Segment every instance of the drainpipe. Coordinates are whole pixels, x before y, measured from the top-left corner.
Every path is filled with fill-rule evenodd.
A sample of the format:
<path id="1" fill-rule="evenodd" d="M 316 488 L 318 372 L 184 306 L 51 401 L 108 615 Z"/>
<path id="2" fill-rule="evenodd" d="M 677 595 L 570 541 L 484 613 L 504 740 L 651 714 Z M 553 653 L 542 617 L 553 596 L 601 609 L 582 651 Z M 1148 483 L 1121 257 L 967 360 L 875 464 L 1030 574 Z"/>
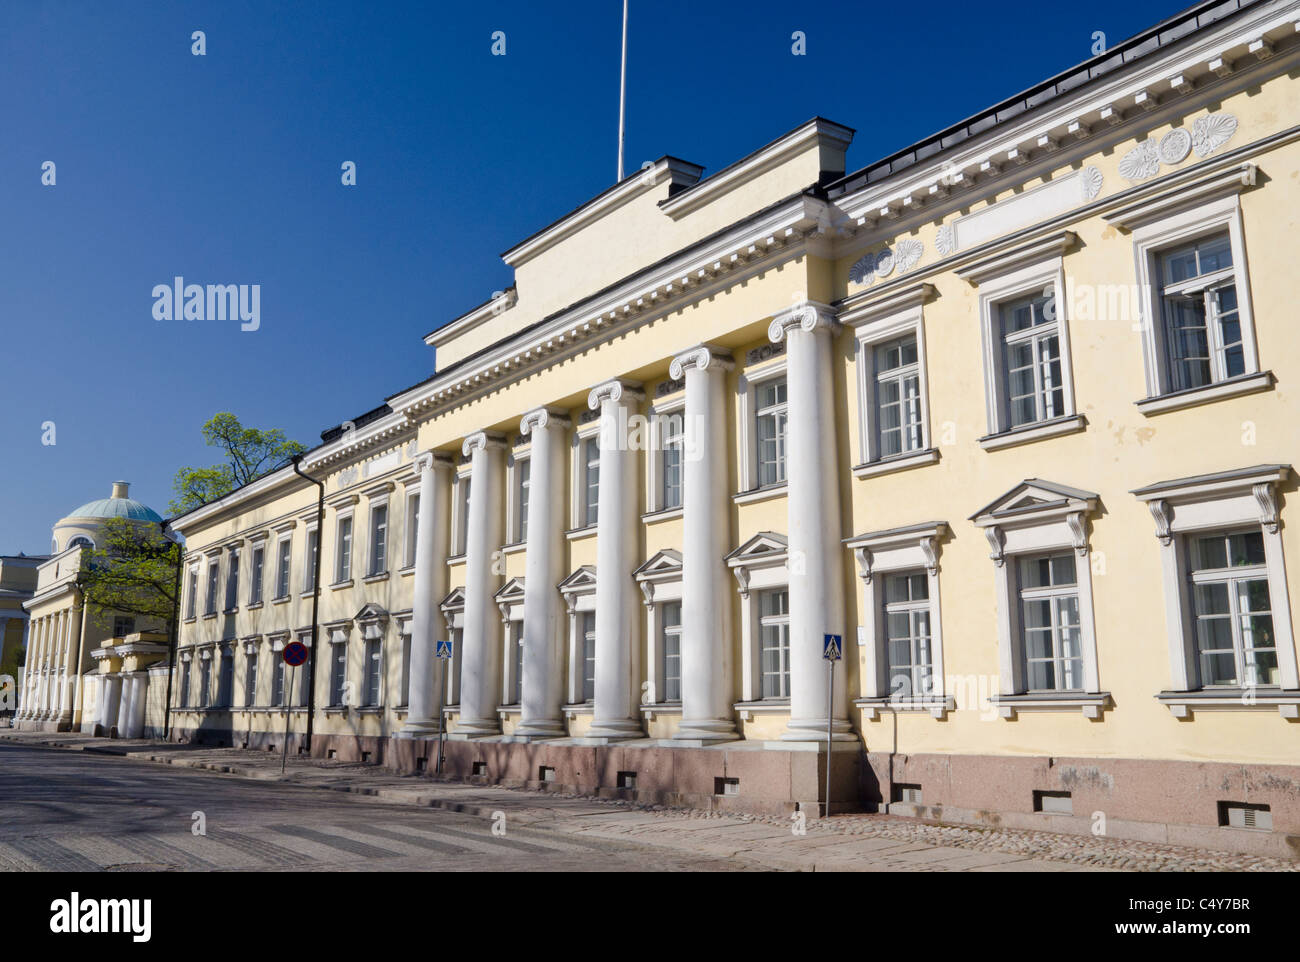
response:
<path id="1" fill-rule="evenodd" d="M 171 701 L 178 645 L 179 627 L 179 620 L 181 608 L 181 591 L 182 555 L 180 543 L 173 541 L 176 551 L 176 566 L 174 584 L 174 605 L 169 632 L 169 666 L 165 702 L 164 741 L 170 740 L 170 723 Z M 169 522 L 165 520 L 159 522 L 162 535 L 166 541 Z"/>
<path id="2" fill-rule="evenodd" d="M 312 615 L 311 653 L 308 662 L 308 683 L 307 727 L 305 741 L 306 752 L 310 757 L 313 729 L 315 701 L 315 668 L 319 655 L 318 633 L 319 629 L 318 614 L 320 592 L 321 558 L 323 551 L 323 525 L 325 486 L 323 482 L 310 477 L 301 470 L 300 465 L 302 454 L 292 456 L 292 462 L 295 473 L 318 488 L 317 523 L 317 550 L 314 563 Z"/>

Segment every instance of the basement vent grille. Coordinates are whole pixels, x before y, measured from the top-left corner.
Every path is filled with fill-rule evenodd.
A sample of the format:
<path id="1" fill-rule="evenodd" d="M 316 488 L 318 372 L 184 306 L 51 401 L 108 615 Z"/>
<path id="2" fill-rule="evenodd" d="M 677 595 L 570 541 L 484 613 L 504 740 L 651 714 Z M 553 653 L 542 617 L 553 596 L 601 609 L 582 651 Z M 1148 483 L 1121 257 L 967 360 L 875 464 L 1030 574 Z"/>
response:
<path id="1" fill-rule="evenodd" d="M 730 796 L 735 796 L 739 794 L 739 779 L 735 777 L 715 777 L 715 795 Z"/>
<path id="2" fill-rule="evenodd" d="M 474 776 L 487 776 L 487 765 L 485 761 L 474 761 L 472 764 L 472 769 L 471 774 Z"/>
<path id="3" fill-rule="evenodd" d="M 637 774 L 635 771 L 621 771 L 617 773 L 617 787 L 621 789 L 635 789 Z"/>
<path id="4" fill-rule="evenodd" d="M 917 804 L 922 804 L 922 788 L 920 784 L 894 783 L 892 793 L 894 802 Z"/>
<path id="5" fill-rule="evenodd" d="M 1038 812 L 1073 815 L 1071 793 L 1060 791 L 1034 791 L 1034 810 Z"/>
<path id="6" fill-rule="evenodd" d="M 548 766 L 539 766 L 538 780 L 541 782 L 555 782 L 555 771 L 554 767 Z"/>
<path id="7" fill-rule="evenodd" d="M 1272 831 L 1272 819 L 1269 805 L 1219 801 L 1220 826 L 1268 831 Z"/>

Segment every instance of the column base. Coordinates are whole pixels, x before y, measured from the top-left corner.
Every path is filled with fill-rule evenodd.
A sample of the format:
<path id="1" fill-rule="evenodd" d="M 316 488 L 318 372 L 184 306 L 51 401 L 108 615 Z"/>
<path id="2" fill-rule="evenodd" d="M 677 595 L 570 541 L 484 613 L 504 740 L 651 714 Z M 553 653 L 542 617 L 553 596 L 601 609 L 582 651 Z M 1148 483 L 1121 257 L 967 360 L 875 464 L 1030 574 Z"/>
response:
<path id="1" fill-rule="evenodd" d="M 463 718 L 457 723 L 455 733 L 448 733 L 447 738 L 454 740 L 466 740 L 472 738 L 500 736 L 502 732 L 499 721 L 466 722 Z"/>
<path id="2" fill-rule="evenodd" d="M 437 719 L 415 720 L 408 720 L 401 729 L 390 737 L 401 739 L 418 739 L 437 738 L 443 729 Z"/>
<path id="3" fill-rule="evenodd" d="M 819 742 L 824 745 L 827 741 L 827 719 L 792 720 L 787 725 L 786 730 L 779 736 L 782 742 Z M 831 740 L 835 742 L 855 742 L 859 739 L 847 720 L 836 719 L 830 723 Z"/>
<path id="4" fill-rule="evenodd" d="M 734 722 L 728 720 L 712 719 L 691 721 L 683 721 L 670 740 L 671 745 L 683 747 L 702 747 L 711 744 L 737 740 L 741 737 L 736 730 Z"/>
<path id="5" fill-rule="evenodd" d="M 594 722 L 583 738 L 592 740 L 615 741 L 633 739 L 643 739 L 647 737 L 639 721 L 628 719 L 615 719 Z"/>
<path id="6" fill-rule="evenodd" d="M 543 719 L 523 722 L 512 733 L 513 740 L 524 741 L 531 741 L 560 738 L 568 736 L 563 722 L 557 720 Z"/>

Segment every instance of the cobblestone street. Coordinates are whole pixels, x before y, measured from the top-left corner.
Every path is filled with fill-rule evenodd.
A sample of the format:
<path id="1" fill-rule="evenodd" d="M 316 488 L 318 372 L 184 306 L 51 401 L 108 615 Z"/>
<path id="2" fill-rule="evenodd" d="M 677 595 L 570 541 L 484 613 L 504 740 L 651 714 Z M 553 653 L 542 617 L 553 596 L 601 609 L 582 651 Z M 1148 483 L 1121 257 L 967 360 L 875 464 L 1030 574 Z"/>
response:
<path id="1" fill-rule="evenodd" d="M 0 826 L 0 869 L 181 870 L 312 868 L 331 870 L 544 870 L 1047 871 L 1295 871 L 1300 865 L 1275 859 L 1051 832 L 942 826 L 886 815 L 848 815 L 808 822 L 799 836 L 790 820 L 652 808 L 622 802 L 400 776 L 369 765 L 291 758 L 283 777 L 278 754 L 6 731 L 0 738 L 0 792 L 15 815 Z M 205 812 L 207 837 L 191 834 L 192 812 Z M 492 834 L 493 822 L 505 825 L 506 836 Z"/>

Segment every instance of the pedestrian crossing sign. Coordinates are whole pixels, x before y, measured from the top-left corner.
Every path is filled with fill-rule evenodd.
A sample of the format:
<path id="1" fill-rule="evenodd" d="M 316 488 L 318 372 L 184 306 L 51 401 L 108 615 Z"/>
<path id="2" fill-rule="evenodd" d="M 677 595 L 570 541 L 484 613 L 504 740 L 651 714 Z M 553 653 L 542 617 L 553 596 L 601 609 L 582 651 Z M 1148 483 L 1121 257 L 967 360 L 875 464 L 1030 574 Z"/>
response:
<path id="1" fill-rule="evenodd" d="M 824 637 L 824 644 L 823 659 L 830 661 L 842 660 L 842 635 L 826 634 Z"/>
<path id="2" fill-rule="evenodd" d="M 452 658 L 452 642 L 449 640 L 438 640 L 436 643 L 436 658 L 443 659 L 448 659 Z"/>

